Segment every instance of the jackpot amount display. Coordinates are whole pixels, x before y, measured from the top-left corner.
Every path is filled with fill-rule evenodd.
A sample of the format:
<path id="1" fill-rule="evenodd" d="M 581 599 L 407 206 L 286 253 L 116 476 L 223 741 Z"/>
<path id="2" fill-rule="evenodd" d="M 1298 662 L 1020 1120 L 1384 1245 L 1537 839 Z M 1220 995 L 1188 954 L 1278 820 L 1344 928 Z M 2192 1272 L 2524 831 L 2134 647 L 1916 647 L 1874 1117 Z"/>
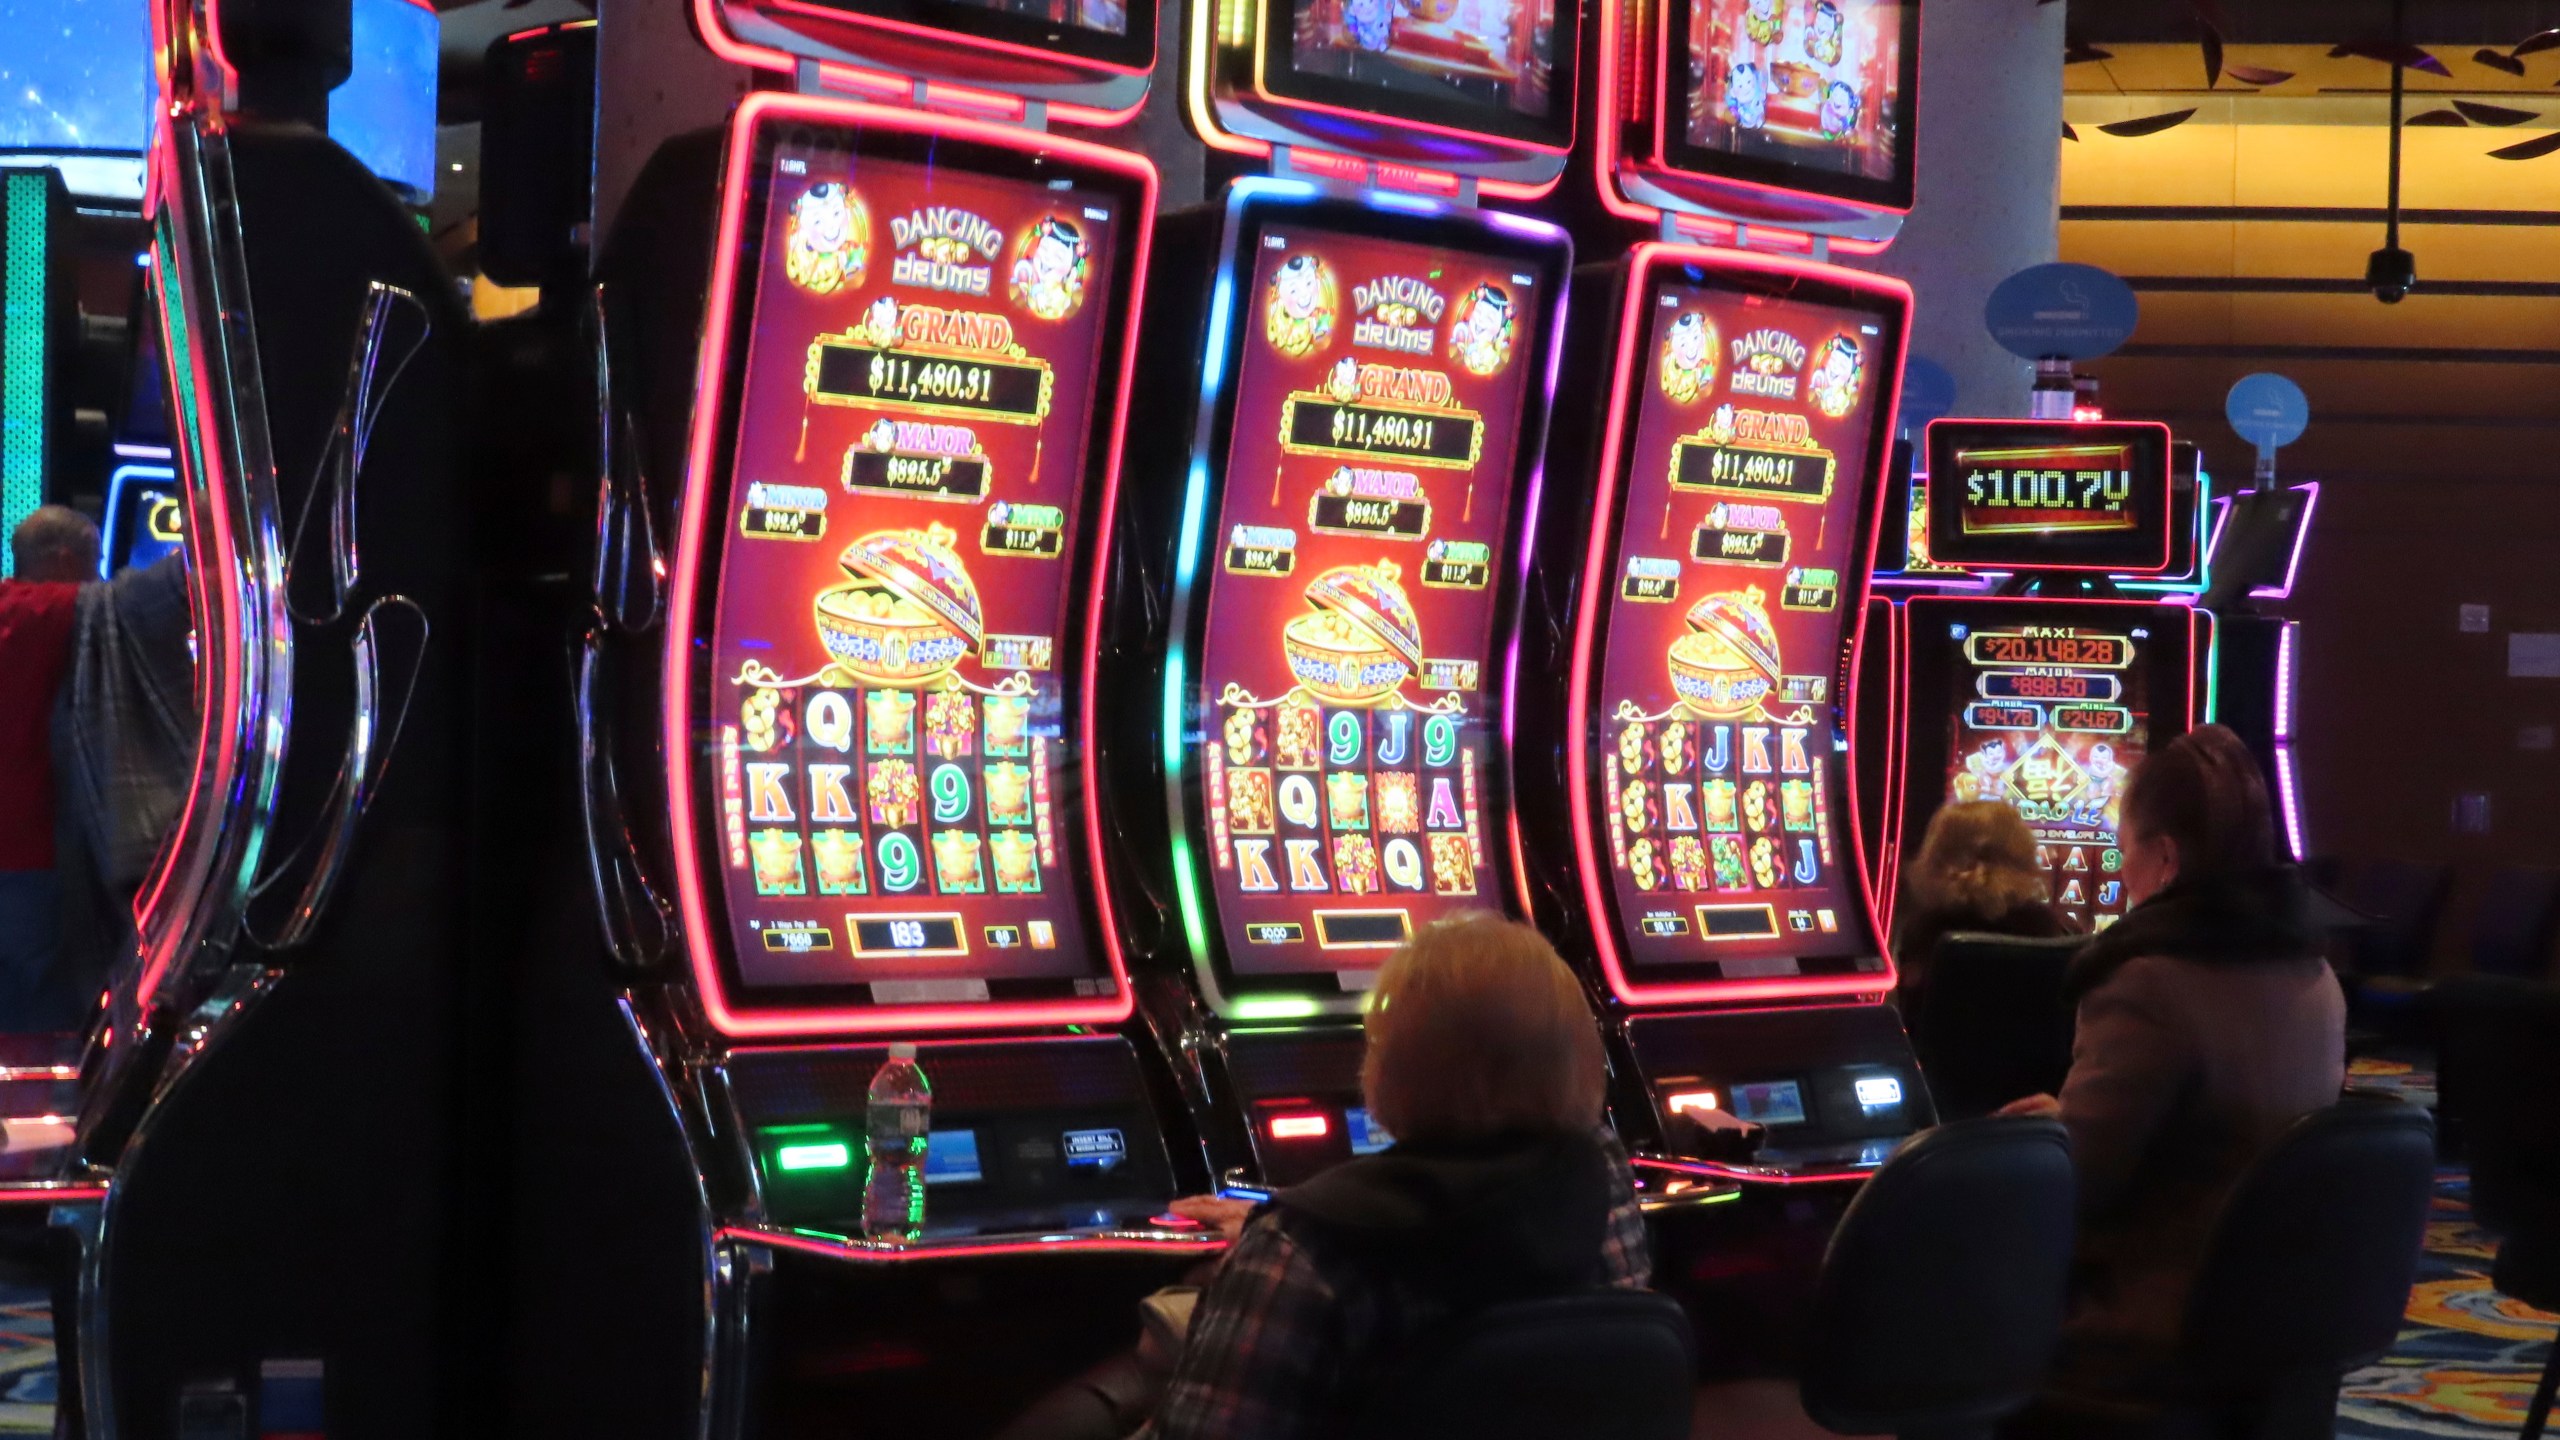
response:
<path id="1" fill-rule="evenodd" d="M 1504 259 L 1339 233 L 1272 228 L 1260 234 L 1200 650 L 1200 762 L 1211 874 L 1229 960 L 1240 974 L 1370 969 L 1417 927 L 1449 913 L 1501 904 L 1486 726 L 1501 565 L 1510 553 L 1516 430 L 1530 379 L 1542 280 Z"/>
<path id="2" fill-rule="evenodd" d="M 2038 865 L 2048 873 L 2055 903 L 2089 929 L 2105 928 L 2128 909 L 2118 835 L 2122 790 L 2148 748 L 2148 689 L 2137 634 L 2070 627 L 1953 628 L 1949 638 L 1961 660 L 1945 798 L 1950 804 L 1992 799 L 2013 806 L 2027 822 L 2038 840 Z"/>
<path id="3" fill-rule="evenodd" d="M 1843 823 L 1834 675 L 1850 618 L 1842 581 L 1857 566 L 1876 397 L 1867 361 L 1885 345 L 1878 319 L 1856 311 L 1665 283 L 1655 291 L 1626 457 L 1609 588 L 1602 596 L 1601 651 L 1586 751 L 1594 832 L 1605 835 L 1621 946 L 1635 964 L 1719 965 L 1722 978 L 1796 973 L 1854 959 L 1865 942 Z"/>
<path id="4" fill-rule="evenodd" d="M 1115 197 L 786 143 L 775 152 L 714 631 L 713 731 L 726 894 L 739 972 L 749 987 L 871 983 L 875 1000 L 982 998 L 989 979 L 1097 975 L 1077 875 L 1079 774 L 1072 740 L 1075 556 L 1090 421 L 1118 235 Z"/>

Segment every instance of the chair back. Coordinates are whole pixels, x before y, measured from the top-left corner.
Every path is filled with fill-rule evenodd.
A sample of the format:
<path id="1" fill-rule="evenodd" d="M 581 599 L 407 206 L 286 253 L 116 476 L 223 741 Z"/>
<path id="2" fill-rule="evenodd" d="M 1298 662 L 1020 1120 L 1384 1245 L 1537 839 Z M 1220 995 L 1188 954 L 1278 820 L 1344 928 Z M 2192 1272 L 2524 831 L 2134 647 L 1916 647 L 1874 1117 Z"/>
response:
<path id="1" fill-rule="evenodd" d="M 2502 867 L 2491 874 L 2470 932 L 2470 959 L 2474 973 L 2533 979 L 2550 977 L 2555 940 L 2560 940 L 2560 869 L 2533 867 Z"/>
<path id="2" fill-rule="evenodd" d="M 1907 1433 L 1984 1427 L 2025 1405 L 2043 1378 L 2058 1342 L 2074 1236 L 2075 1184 L 2066 1131 L 2050 1118 L 1989 1118 L 1949 1123 L 1915 1137 L 1868 1180 L 1833 1234 L 1816 1290 L 1800 1384 L 1807 1415 L 1837 1434 Z"/>
<path id="3" fill-rule="evenodd" d="M 2350 867 L 2338 898 L 2373 922 L 2350 938 L 2350 968 L 2356 977 L 2417 975 L 2426 967 L 2436 929 L 2453 882 L 2450 865 L 2424 865 L 2402 860 L 2378 860 Z"/>
<path id="4" fill-rule="evenodd" d="M 2263 1394 L 2288 1381 L 2316 1376 L 2332 1399 L 2340 1376 L 2383 1355 L 2400 1328 L 2425 1232 L 2434 1178 L 2433 1126 L 2426 1111 L 2398 1101 L 2358 1098 L 2313 1113 L 2286 1131 L 2245 1173 L 2218 1220 L 2189 1300 L 2182 1333 L 2182 1367 L 2205 1392 L 2228 1396 Z"/>
<path id="5" fill-rule="evenodd" d="M 1455 1318 L 1420 1340 L 1371 1391 L 1349 1429 L 1352 1440 L 1549 1440 L 1568 1435 L 1580 1440 L 1686 1440 L 1694 1406 L 1694 1340 L 1679 1304 L 1652 1292 L 1611 1289 L 1493 1306 Z"/>
<path id="6" fill-rule="evenodd" d="M 1925 995 L 1910 1016 L 1915 1053 L 1942 1118 L 1978 1118 L 2021 1096 L 2057 1092 L 2069 1067 L 2074 1029 L 2074 1012 L 2063 992 L 2070 960 L 2087 941 L 2083 936 L 2030 939 L 1979 932 L 1957 932 L 1941 937 L 1928 959 Z"/>
<path id="7" fill-rule="evenodd" d="M 2509 1231 L 2540 1216 L 2560 1242 L 2560 1105 L 2551 1104 L 2547 1088 L 2560 1069 L 2560 987 L 2497 976 L 2466 976 L 2442 981 L 2431 994 L 2439 1047 L 2439 1111 L 2444 1124 L 2457 1133 L 2471 1172 L 2471 1202 L 2479 1224 Z"/>

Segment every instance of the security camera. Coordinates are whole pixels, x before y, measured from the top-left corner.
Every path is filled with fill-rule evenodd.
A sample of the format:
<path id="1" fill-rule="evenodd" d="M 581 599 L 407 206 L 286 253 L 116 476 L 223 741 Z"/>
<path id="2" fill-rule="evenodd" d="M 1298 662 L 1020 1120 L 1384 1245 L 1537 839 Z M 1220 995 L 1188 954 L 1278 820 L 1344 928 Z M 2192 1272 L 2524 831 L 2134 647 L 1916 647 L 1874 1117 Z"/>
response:
<path id="1" fill-rule="evenodd" d="M 2418 282 L 2414 256 L 2407 250 L 2394 246 L 2376 250 L 2369 258 L 2364 281 L 2377 299 L 2386 304 L 2396 304 L 2406 297 Z"/>

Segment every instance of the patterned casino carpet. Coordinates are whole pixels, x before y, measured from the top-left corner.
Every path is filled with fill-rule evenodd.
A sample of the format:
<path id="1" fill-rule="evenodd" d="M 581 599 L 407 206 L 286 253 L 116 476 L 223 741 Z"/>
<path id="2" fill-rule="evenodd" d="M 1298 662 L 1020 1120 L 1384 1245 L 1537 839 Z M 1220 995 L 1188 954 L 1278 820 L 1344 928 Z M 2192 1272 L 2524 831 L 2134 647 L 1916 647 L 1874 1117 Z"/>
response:
<path id="1" fill-rule="evenodd" d="M 2473 1440 L 2515 1435 L 2555 1333 L 2555 1320 L 2494 1292 L 2489 1281 L 2495 1241 L 2471 1223 L 2466 1174 L 2454 1168 L 2440 1174 L 2427 1244 L 2401 1339 L 2384 1361 L 2350 1377 L 2342 1399 L 2338 1433 L 2341 1438 L 2426 1436 Z M 2433 1102 L 2433 1076 L 2403 1059 L 2357 1061 L 2352 1081 L 2359 1086 L 2395 1090 L 2418 1104 Z"/>

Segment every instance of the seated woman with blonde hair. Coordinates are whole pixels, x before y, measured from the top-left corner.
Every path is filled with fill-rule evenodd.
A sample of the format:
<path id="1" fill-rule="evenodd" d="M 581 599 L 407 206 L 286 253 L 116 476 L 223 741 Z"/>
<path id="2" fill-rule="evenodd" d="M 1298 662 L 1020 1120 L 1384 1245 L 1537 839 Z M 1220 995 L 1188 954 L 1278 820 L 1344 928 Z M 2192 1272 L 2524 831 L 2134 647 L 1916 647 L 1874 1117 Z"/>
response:
<path id="1" fill-rule="evenodd" d="M 1901 1008 L 1908 1019 L 1925 1003 L 1930 960 L 1939 941 L 1952 932 L 1969 931 L 2048 939 L 2078 933 L 2072 919 L 2051 902 L 2049 880 L 2037 863 L 2037 841 L 2023 818 L 2009 805 L 1995 801 L 1972 801 L 1944 806 L 1932 817 L 1906 879 L 1906 897 L 1893 940 L 1893 956 L 1901 977 Z"/>
<path id="2" fill-rule="evenodd" d="M 1484 915 L 1431 925 L 1386 963 L 1371 1001 L 1362 1084 L 1367 1105 L 1397 1143 L 1279 1193 L 1246 1224 L 1199 1301 L 1177 1366 L 1146 1436 L 1154 1440 L 1289 1440 L 1338 1434 L 1366 1384 L 1412 1338 L 1440 1320 L 1481 1306 L 1603 1287 L 1643 1288 L 1650 1269 L 1627 1156 L 1602 1121 L 1605 1076 L 1600 1034 L 1580 985 L 1535 929 Z"/>

